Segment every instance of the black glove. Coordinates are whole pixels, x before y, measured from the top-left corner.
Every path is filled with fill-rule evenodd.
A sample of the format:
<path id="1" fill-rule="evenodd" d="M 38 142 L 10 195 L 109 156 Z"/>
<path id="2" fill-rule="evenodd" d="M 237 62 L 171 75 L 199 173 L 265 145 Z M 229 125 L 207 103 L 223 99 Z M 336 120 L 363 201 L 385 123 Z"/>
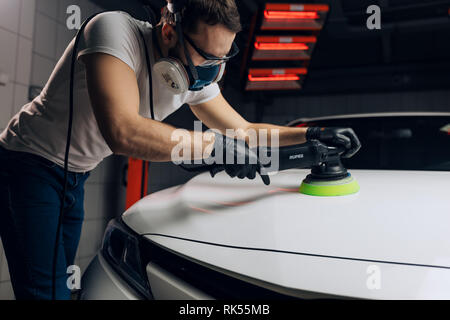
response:
<path id="1" fill-rule="evenodd" d="M 252 180 L 256 178 L 257 173 L 260 175 L 265 185 L 270 185 L 270 179 L 268 175 L 261 174 L 262 166 L 255 152 L 249 149 L 248 145 L 244 142 L 236 139 L 232 139 L 217 133 L 213 151 L 211 155 L 211 160 L 215 165 L 210 172 L 213 178 L 219 172 L 224 171 L 232 178 L 238 177 L 239 179 L 243 179 L 247 178 Z M 233 160 L 232 163 L 227 163 L 227 157 Z"/>
<path id="2" fill-rule="evenodd" d="M 317 140 L 329 146 L 336 147 L 342 147 L 347 150 L 342 156 L 342 158 L 350 158 L 354 156 L 361 148 L 361 144 L 358 138 L 353 129 L 349 128 L 334 128 L 332 127 L 328 128 L 312 127 L 307 129 L 306 138 L 308 140 Z"/>

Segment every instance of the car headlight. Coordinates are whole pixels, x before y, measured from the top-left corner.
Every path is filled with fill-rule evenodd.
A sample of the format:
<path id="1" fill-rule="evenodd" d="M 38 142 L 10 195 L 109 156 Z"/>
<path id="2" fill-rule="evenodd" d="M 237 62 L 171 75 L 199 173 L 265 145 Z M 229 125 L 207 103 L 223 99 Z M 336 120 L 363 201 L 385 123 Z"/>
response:
<path id="1" fill-rule="evenodd" d="M 144 264 L 142 262 L 140 254 L 139 235 L 136 234 L 122 223 L 116 220 L 112 220 L 108 225 L 103 239 L 102 252 L 104 257 L 119 274 L 136 290 L 146 298 L 152 298 L 151 290 L 149 284 Z"/>

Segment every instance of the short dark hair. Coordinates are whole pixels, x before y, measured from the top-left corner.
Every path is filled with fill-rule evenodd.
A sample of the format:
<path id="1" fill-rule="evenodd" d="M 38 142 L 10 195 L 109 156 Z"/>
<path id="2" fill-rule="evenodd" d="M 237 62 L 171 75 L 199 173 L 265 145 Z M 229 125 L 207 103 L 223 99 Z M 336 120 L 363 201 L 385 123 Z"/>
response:
<path id="1" fill-rule="evenodd" d="M 221 24 L 234 33 L 239 33 L 242 29 L 239 12 L 235 2 L 235 0 L 187 0 L 185 8 L 182 11 L 182 24 L 184 32 L 195 33 L 197 30 L 198 22 L 202 21 L 208 25 L 214 26 L 215 25 Z M 163 10 L 161 22 L 167 23 L 173 25 L 175 24 L 174 14 L 172 14 L 166 6 Z"/>

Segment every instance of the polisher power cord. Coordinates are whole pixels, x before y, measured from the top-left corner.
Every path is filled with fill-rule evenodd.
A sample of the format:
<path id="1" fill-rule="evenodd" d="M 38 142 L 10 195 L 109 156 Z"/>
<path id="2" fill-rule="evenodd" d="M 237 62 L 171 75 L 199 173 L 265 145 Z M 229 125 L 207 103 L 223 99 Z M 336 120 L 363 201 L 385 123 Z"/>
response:
<path id="1" fill-rule="evenodd" d="M 97 13 L 88 18 L 79 29 L 75 38 L 71 60 L 70 82 L 69 107 L 69 113 L 68 128 L 64 164 L 64 172 L 63 191 L 61 197 L 61 205 L 58 220 L 54 249 L 52 269 L 52 300 L 56 300 L 56 278 L 57 260 L 59 248 L 59 239 L 61 231 L 61 228 L 64 216 L 64 206 L 66 198 L 68 181 L 68 168 L 72 133 L 74 106 L 74 93 L 75 71 L 77 59 L 78 47 L 83 32 L 88 23 L 95 17 L 102 13 Z M 146 56 L 146 62 L 149 79 L 150 111 L 151 119 L 155 119 L 154 114 L 153 89 L 151 63 L 150 61 L 148 48 L 143 34 L 139 28 L 140 35 L 142 39 Z M 146 6 L 143 6 L 148 16 L 148 20 L 154 25 L 154 14 L 150 8 Z"/>
<path id="2" fill-rule="evenodd" d="M 102 13 L 96 13 L 87 19 L 80 28 L 75 38 L 71 60 L 69 106 L 69 114 L 67 138 L 66 145 L 64 163 L 64 172 L 63 191 L 61 197 L 61 205 L 58 220 L 54 249 L 52 269 L 52 300 L 56 300 L 56 275 L 59 240 L 64 213 L 64 206 L 67 192 L 68 176 L 68 169 L 72 132 L 74 105 L 74 93 L 75 69 L 77 60 L 78 46 L 83 32 L 88 23 L 95 17 Z M 154 111 L 153 90 L 151 62 L 147 45 L 143 34 L 139 28 L 140 35 L 142 39 L 146 57 L 146 62 L 149 79 L 149 91 L 150 111 L 151 119 L 155 120 Z M 173 0 L 172 2 L 178 4 L 177 9 L 174 13 L 176 15 L 177 21 L 181 25 L 181 18 L 180 13 L 186 1 L 181 0 Z M 155 14 L 149 6 L 145 5 L 143 7 L 148 19 L 152 26 L 155 26 Z M 190 67 L 194 69 L 194 75 L 196 75 L 196 70 L 190 63 Z M 180 26 L 177 26 L 178 34 L 181 31 Z"/>
<path id="3" fill-rule="evenodd" d="M 64 209 L 66 197 L 68 180 L 68 167 L 72 133 L 74 105 L 74 88 L 75 68 L 77 57 L 77 48 L 83 31 L 88 22 L 97 15 L 93 15 L 85 21 L 76 35 L 72 55 L 70 77 L 69 112 L 69 116 L 67 137 L 65 153 L 64 168 L 64 173 L 63 190 L 61 198 L 61 205 L 58 220 L 54 249 L 52 271 L 52 300 L 56 300 L 56 275 L 59 240 L 64 213 Z"/>

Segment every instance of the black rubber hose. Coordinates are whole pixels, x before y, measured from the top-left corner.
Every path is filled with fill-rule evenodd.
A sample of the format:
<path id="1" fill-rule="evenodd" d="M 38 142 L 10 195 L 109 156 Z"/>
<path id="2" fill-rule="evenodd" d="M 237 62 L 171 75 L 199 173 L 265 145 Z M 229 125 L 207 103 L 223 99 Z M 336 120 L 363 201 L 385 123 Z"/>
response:
<path id="1" fill-rule="evenodd" d="M 68 167 L 72 134 L 74 106 L 74 92 L 75 70 L 77 58 L 78 45 L 85 27 L 97 14 L 95 14 L 85 21 L 78 32 L 75 38 L 72 55 L 70 76 L 69 113 L 68 127 L 64 165 L 64 174 L 63 191 L 61 197 L 61 205 L 58 220 L 54 250 L 52 270 L 52 300 L 56 300 L 56 276 L 57 262 L 59 242 L 59 238 L 61 231 L 62 222 L 64 217 L 64 208 L 67 191 L 68 177 Z"/>
<path id="2" fill-rule="evenodd" d="M 75 38 L 72 54 L 70 75 L 69 114 L 68 127 L 64 165 L 64 174 L 63 191 L 61 197 L 61 204 L 56 235 L 54 250 L 52 272 L 52 300 L 56 300 L 56 277 L 57 261 L 59 242 L 59 238 L 61 231 L 62 222 L 64 217 L 64 206 L 67 192 L 68 176 L 68 166 L 72 134 L 74 106 L 74 93 L 75 71 L 77 59 L 78 47 L 83 31 L 89 22 L 100 13 L 96 13 L 87 19 L 80 28 Z M 143 40 L 146 56 L 146 61 L 149 75 L 150 107 L 151 118 L 154 119 L 153 94 L 152 78 L 151 67 L 148 49 L 145 43 L 145 38 L 141 31 L 140 33 Z M 151 20 L 151 12 L 147 11 L 149 15 L 149 20 Z"/>

